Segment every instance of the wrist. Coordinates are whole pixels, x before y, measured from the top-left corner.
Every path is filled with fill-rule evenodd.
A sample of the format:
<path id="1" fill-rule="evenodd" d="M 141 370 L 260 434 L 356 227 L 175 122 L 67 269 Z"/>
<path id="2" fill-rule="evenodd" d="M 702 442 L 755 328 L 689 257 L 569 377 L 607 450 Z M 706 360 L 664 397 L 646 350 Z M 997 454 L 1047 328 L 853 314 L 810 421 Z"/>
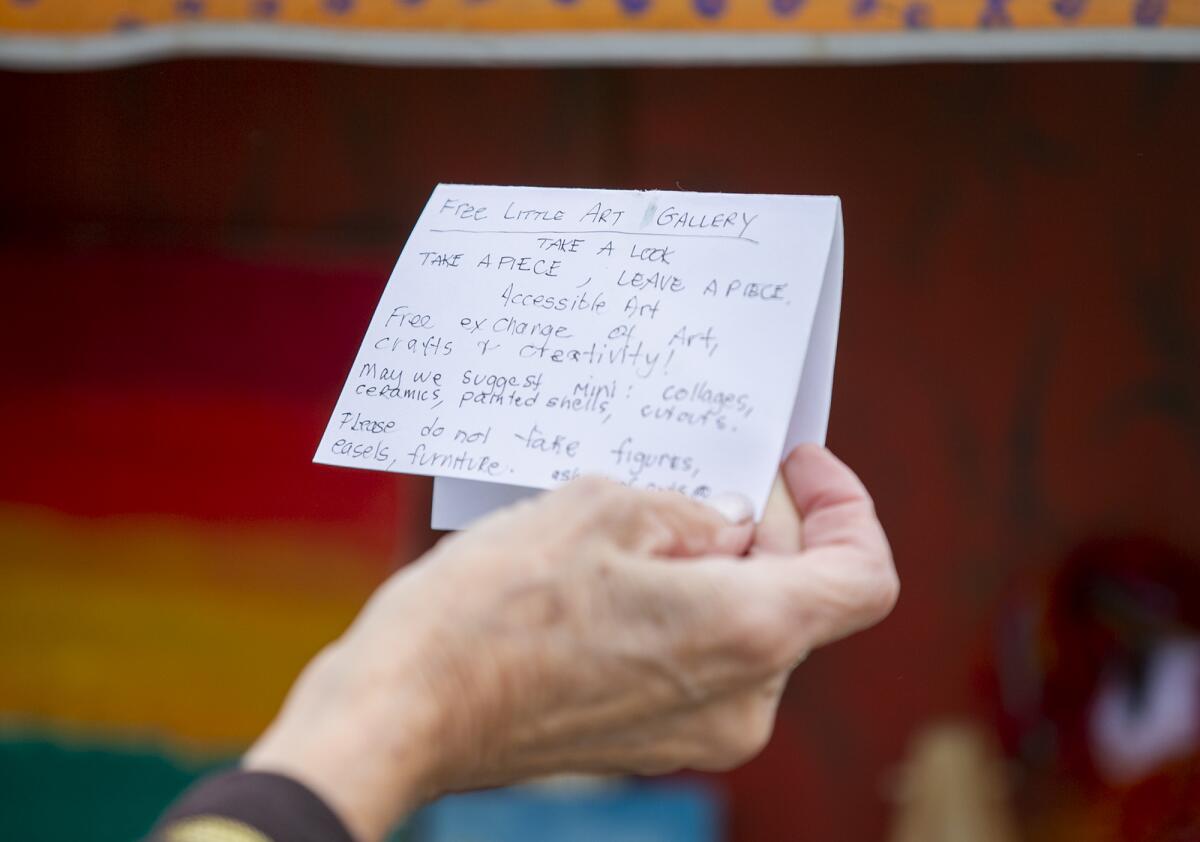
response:
<path id="1" fill-rule="evenodd" d="M 247 753 L 242 764 L 247 769 L 283 773 L 308 787 L 334 810 L 359 842 L 377 842 L 408 813 L 437 794 L 433 789 L 437 760 L 433 752 L 439 727 L 436 707 L 413 678 L 420 670 L 388 680 L 378 675 L 362 680 L 362 671 L 352 665 L 356 653 L 340 642 L 321 653 L 305 670 L 278 717 Z"/>

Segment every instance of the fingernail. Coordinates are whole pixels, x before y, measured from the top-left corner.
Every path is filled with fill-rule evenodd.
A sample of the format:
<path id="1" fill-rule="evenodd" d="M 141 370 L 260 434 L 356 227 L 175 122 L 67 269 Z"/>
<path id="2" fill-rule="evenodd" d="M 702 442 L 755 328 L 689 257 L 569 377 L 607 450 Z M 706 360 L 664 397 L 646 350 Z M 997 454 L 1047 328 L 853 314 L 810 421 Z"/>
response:
<path id="1" fill-rule="evenodd" d="M 711 507 L 717 511 L 731 523 L 740 523 L 750 520 L 753 515 L 753 508 L 751 503 L 745 496 L 738 493 L 721 493 L 704 501 Z"/>

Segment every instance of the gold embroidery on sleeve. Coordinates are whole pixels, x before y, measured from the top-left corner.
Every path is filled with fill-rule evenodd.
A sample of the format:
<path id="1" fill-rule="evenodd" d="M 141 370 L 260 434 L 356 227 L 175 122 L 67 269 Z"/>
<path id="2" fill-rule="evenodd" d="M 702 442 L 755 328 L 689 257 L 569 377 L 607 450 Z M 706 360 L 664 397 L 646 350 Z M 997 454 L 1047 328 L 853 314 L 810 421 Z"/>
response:
<path id="1" fill-rule="evenodd" d="M 169 826 L 164 835 L 165 842 L 272 842 L 269 838 L 253 828 L 240 822 L 223 817 L 209 816 L 198 816 L 182 820 Z"/>

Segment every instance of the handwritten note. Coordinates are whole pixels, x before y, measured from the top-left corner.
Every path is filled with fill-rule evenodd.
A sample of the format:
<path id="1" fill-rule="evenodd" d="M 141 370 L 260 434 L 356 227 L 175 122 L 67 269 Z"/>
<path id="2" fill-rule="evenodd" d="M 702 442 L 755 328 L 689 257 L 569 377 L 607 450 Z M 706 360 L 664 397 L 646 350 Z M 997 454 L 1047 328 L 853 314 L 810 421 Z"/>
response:
<path id="1" fill-rule="evenodd" d="M 732 491 L 747 495 L 760 514 L 784 450 L 801 441 L 823 442 L 828 419 L 841 292 L 843 243 L 838 198 L 454 185 L 436 187 L 392 273 L 313 461 L 318 463 L 435 476 L 433 527 L 458 528 L 491 509 L 586 473 L 602 474 L 634 486 L 672 489 L 699 498 Z"/>

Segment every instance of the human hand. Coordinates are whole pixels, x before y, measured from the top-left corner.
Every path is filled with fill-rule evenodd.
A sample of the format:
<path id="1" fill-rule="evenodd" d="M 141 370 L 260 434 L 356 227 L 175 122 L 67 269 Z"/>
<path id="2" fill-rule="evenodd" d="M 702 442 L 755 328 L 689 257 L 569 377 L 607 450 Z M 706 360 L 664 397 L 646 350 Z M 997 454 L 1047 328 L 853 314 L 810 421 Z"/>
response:
<path id="1" fill-rule="evenodd" d="M 727 520 L 710 508 L 674 494 L 630 490 L 603 480 L 586 479 L 496 514 L 450 538 L 381 587 L 346 634 L 313 661 L 275 723 L 246 757 L 246 766 L 291 774 L 325 797 L 364 842 L 380 838 L 404 810 L 443 792 L 505 783 L 559 771 L 660 773 L 678 768 L 719 769 L 735 766 L 759 751 L 770 736 L 780 692 L 790 669 L 813 647 L 874 622 L 890 610 L 897 588 L 889 551 L 867 494 L 853 474 L 823 449 L 806 447 L 791 454 L 761 526 Z"/>

